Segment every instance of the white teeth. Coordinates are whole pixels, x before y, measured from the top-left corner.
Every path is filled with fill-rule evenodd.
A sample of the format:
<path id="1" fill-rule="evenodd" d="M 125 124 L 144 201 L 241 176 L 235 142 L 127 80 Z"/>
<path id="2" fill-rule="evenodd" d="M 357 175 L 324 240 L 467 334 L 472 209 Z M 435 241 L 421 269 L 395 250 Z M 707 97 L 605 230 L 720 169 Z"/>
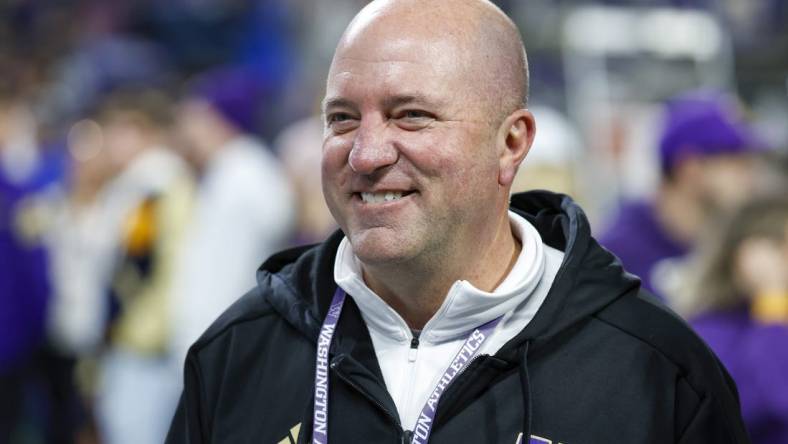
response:
<path id="1" fill-rule="evenodd" d="M 361 195 L 362 201 L 366 203 L 380 203 L 392 201 L 399 199 L 403 196 L 402 192 L 390 192 L 378 193 L 374 193 L 362 192 Z"/>

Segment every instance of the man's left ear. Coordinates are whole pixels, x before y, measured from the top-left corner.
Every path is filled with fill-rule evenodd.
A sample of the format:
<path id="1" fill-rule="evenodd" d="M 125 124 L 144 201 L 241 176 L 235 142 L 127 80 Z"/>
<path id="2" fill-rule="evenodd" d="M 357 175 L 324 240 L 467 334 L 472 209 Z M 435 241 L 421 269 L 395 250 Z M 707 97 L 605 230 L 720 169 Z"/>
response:
<path id="1" fill-rule="evenodd" d="M 497 141 L 499 156 L 499 184 L 503 186 L 511 186 L 519 166 L 531 148 L 534 138 L 536 130 L 536 126 L 534 117 L 532 113 L 526 109 L 518 109 L 506 118 L 500 128 Z"/>

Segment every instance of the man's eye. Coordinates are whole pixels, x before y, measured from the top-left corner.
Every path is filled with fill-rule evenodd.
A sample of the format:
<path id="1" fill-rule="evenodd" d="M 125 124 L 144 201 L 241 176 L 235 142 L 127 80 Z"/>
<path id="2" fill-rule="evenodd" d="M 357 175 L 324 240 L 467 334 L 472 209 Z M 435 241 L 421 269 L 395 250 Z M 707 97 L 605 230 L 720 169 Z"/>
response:
<path id="1" fill-rule="evenodd" d="M 346 113 L 333 113 L 335 114 L 331 114 L 328 118 L 328 122 L 329 124 L 334 123 L 339 123 L 347 121 L 351 119 L 350 115 Z"/>
<path id="2" fill-rule="evenodd" d="M 337 112 L 327 116 L 327 126 L 333 133 L 340 134 L 353 130 L 356 126 L 358 119 L 351 114 L 343 112 Z"/>
<path id="3" fill-rule="evenodd" d="M 422 110 L 413 109 L 409 110 L 404 110 L 395 114 L 394 117 L 398 123 L 398 126 L 406 130 L 414 131 L 423 129 L 428 127 L 435 121 L 436 117 L 432 114 Z"/>
<path id="4" fill-rule="evenodd" d="M 429 114 L 423 111 L 417 110 L 408 110 L 403 112 L 403 117 L 409 119 L 413 119 L 430 118 Z"/>

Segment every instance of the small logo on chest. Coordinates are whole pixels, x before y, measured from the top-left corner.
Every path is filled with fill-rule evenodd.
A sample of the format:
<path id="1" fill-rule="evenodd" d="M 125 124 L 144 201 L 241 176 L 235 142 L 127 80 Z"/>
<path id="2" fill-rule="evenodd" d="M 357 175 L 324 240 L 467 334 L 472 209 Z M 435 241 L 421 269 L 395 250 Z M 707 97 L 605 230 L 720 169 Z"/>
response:
<path id="1" fill-rule="evenodd" d="M 302 423 L 298 423 L 289 430 L 288 436 L 287 436 L 276 444 L 295 444 L 298 440 L 300 432 L 301 424 Z"/>

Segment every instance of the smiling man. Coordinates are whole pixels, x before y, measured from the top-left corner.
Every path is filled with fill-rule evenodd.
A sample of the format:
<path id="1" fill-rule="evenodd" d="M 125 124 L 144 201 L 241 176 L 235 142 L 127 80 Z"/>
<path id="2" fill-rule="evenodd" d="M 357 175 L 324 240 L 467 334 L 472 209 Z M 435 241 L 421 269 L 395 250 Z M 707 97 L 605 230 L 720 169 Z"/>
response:
<path id="1" fill-rule="evenodd" d="M 528 74 L 524 48 L 515 25 L 493 4 L 480 0 L 391 0 L 371 2 L 350 24 L 338 45 L 327 81 L 322 172 L 325 199 L 341 230 L 322 244 L 284 252 L 270 258 L 258 271 L 259 285 L 226 311 L 191 349 L 186 364 L 184 393 L 167 442 L 462 443 L 748 442 L 741 423 L 735 387 L 712 353 L 680 320 L 639 291 L 639 281 L 624 272 L 616 258 L 595 243 L 582 211 L 567 197 L 542 191 L 510 196 L 511 183 L 535 136 L 535 118 L 527 109 Z"/>

